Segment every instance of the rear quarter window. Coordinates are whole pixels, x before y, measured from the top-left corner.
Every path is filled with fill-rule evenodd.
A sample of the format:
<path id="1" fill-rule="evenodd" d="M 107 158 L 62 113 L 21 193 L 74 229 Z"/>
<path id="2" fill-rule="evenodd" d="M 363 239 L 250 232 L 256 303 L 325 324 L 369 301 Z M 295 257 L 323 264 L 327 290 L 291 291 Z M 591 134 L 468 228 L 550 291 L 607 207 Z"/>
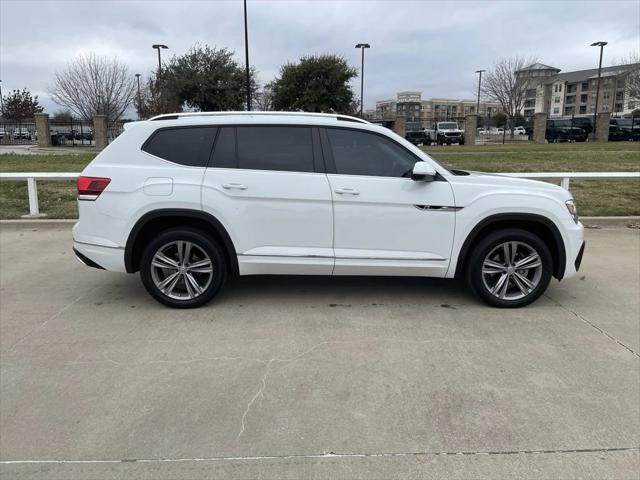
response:
<path id="1" fill-rule="evenodd" d="M 207 164 L 217 129 L 216 127 L 203 126 L 201 127 L 185 127 L 165 128 L 155 131 L 142 147 L 143 151 L 168 161 L 181 165 L 197 167 L 205 167 Z"/>

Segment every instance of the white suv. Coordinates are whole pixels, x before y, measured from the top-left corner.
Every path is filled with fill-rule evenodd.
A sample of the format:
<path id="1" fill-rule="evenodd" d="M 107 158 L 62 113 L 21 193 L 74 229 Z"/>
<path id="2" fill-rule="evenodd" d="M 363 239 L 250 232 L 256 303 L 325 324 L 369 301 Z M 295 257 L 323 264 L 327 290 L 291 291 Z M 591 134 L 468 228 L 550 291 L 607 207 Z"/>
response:
<path id="1" fill-rule="evenodd" d="M 131 274 L 140 270 L 143 285 L 156 300 L 173 307 L 197 307 L 214 298 L 229 276 L 264 274 L 311 275 L 385 275 L 465 278 L 473 292 L 488 303 L 500 307 L 518 307 L 530 303 L 544 292 L 553 276 L 561 280 L 577 273 L 584 247 L 582 228 L 570 192 L 549 183 L 447 169 L 392 131 L 356 118 L 333 114 L 240 112 L 165 115 L 126 125 L 127 129 L 89 164 L 78 179 L 79 220 L 73 230 L 75 254 L 85 265 Z"/>

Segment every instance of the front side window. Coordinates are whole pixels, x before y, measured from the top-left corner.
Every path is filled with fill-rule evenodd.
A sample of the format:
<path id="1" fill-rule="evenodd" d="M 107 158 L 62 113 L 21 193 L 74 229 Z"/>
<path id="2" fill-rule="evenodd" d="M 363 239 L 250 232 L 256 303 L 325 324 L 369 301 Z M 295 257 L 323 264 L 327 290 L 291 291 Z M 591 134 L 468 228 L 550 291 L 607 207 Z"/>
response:
<path id="1" fill-rule="evenodd" d="M 216 132 L 216 127 L 201 126 L 203 127 L 182 127 L 161 129 L 155 132 L 143 146 L 142 150 L 163 159 L 180 165 L 202 167 L 206 166 Z"/>
<path id="2" fill-rule="evenodd" d="M 328 128 L 327 132 L 337 174 L 373 176 L 392 177 L 400 177 L 407 176 L 412 170 L 417 158 L 396 143 L 379 135 L 361 131 L 344 129 Z"/>
<path id="3" fill-rule="evenodd" d="M 312 137 L 311 128 L 307 127 L 281 126 L 239 126 L 236 130 L 237 140 L 238 168 L 243 169 L 266 170 L 301 172 L 314 172 Z"/>

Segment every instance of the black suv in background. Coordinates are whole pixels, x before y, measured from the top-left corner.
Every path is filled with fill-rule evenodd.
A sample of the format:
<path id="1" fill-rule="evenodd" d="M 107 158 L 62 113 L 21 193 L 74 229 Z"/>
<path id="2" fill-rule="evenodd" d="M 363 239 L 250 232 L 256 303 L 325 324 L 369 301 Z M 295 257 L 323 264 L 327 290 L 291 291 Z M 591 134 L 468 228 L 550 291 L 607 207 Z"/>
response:
<path id="1" fill-rule="evenodd" d="M 559 120 L 552 119 L 547 120 L 545 137 L 548 142 L 582 142 L 586 141 L 588 135 L 584 128 L 574 126 L 577 119 L 557 119 Z"/>
<path id="2" fill-rule="evenodd" d="M 415 145 L 430 145 L 431 141 L 429 136 L 423 129 L 418 131 L 407 131 L 405 134 L 405 139 L 411 143 Z"/>
<path id="3" fill-rule="evenodd" d="M 630 141 L 640 141 L 640 118 L 636 117 L 636 118 L 610 118 L 609 141 L 621 140 Z"/>

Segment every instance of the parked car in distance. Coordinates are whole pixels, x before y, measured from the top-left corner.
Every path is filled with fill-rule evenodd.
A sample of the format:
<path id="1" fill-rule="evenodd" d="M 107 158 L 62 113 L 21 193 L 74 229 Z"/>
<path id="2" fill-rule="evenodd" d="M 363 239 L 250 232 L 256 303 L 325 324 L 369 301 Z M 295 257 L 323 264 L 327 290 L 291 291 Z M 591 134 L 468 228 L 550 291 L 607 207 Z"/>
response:
<path id="1" fill-rule="evenodd" d="M 619 126 L 610 124 L 609 127 L 608 137 L 608 141 L 627 141 L 631 140 L 630 132 L 624 130 Z"/>
<path id="2" fill-rule="evenodd" d="M 430 137 L 426 134 L 424 130 L 417 131 L 407 131 L 405 134 L 405 139 L 416 146 L 421 145 L 430 145 Z"/>
<path id="3" fill-rule="evenodd" d="M 437 143 L 439 145 L 450 145 L 456 143 L 462 145 L 464 144 L 464 131 L 458 127 L 457 122 L 445 121 L 447 122 L 434 122 L 431 129 L 426 129 L 425 134 L 429 136 L 431 142 Z"/>
<path id="4" fill-rule="evenodd" d="M 15 128 L 13 132 L 13 139 L 15 140 L 20 139 L 24 139 L 31 140 L 32 136 L 30 132 L 27 128 L 23 127 L 18 127 L 20 128 Z"/>
<path id="5" fill-rule="evenodd" d="M 514 128 L 514 135 L 526 135 L 526 131 L 524 126 L 518 126 Z"/>
<path id="6" fill-rule="evenodd" d="M 545 136 L 546 140 L 551 143 L 562 142 L 584 142 L 587 138 L 587 134 L 584 129 L 572 126 L 571 120 L 567 119 L 547 119 Z"/>
<path id="7" fill-rule="evenodd" d="M 634 118 L 610 118 L 610 134 L 613 126 L 620 128 L 625 134 L 625 140 L 640 141 L 640 117 Z"/>
<path id="8" fill-rule="evenodd" d="M 73 229 L 73 247 L 78 259 L 86 265 L 117 272 L 140 273 L 142 283 L 152 297 L 168 306 L 182 308 L 201 306 L 216 296 L 229 276 L 266 274 L 416 276 L 464 279 L 474 293 L 488 304 L 499 307 L 521 307 L 541 296 L 551 280 L 571 277 L 578 271 L 584 250 L 583 231 L 571 193 L 559 186 L 532 180 L 447 169 L 408 141 L 388 129 L 357 118 L 334 114 L 271 112 L 174 113 L 124 125 L 126 130 L 90 162 L 77 179 L 79 218 Z"/>
<path id="9" fill-rule="evenodd" d="M 4 127 L 0 127 L 0 140 L 4 139 L 6 137 L 4 136 L 9 136 Z"/>

